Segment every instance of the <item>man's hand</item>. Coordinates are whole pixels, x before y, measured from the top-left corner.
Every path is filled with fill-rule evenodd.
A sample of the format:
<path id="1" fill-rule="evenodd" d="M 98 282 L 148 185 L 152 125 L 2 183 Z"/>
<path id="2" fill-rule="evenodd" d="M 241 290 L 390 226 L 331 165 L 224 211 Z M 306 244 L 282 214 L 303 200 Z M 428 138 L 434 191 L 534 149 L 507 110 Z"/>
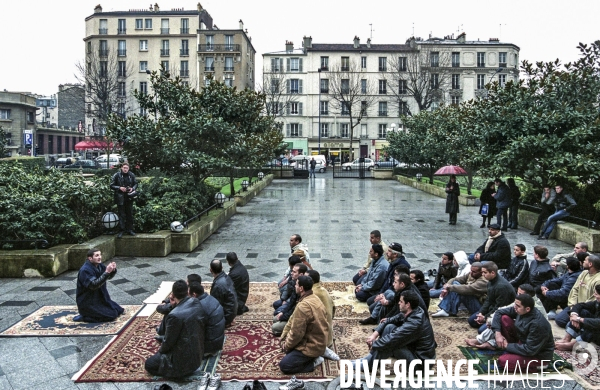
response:
<path id="1" fill-rule="evenodd" d="M 385 306 L 389 305 L 389 301 L 387 299 L 383 298 L 382 299 L 380 302 L 383 306 Z"/>
<path id="2" fill-rule="evenodd" d="M 478 314 L 475 319 L 475 321 L 479 324 L 483 324 L 485 321 L 485 317 L 482 313 L 478 313 Z"/>
<path id="3" fill-rule="evenodd" d="M 376 331 L 375 331 L 367 338 L 366 342 L 369 347 L 372 347 L 373 342 L 379 337 L 379 333 Z"/>
<path id="4" fill-rule="evenodd" d="M 283 352 L 286 352 L 285 345 L 285 339 L 281 339 L 280 341 L 280 345 Z"/>
<path id="5" fill-rule="evenodd" d="M 109 264 L 108 265 L 106 268 L 106 272 L 108 273 L 112 273 L 116 268 L 116 264 L 117 263 L 113 262 Z"/>
<path id="6" fill-rule="evenodd" d="M 283 314 L 284 313 L 278 313 L 276 316 L 277 320 L 279 321 L 281 317 Z"/>
<path id="7" fill-rule="evenodd" d="M 439 297 L 442 298 L 444 298 L 448 293 L 448 291 L 445 287 L 441 292 Z"/>
<path id="8" fill-rule="evenodd" d="M 495 337 L 496 342 L 497 344 L 497 348 L 502 349 L 506 349 L 508 343 L 505 337 L 503 336 L 502 336 L 501 332 L 496 332 Z"/>
<path id="9" fill-rule="evenodd" d="M 474 259 L 477 261 L 481 260 L 480 259 L 480 253 L 476 253 L 474 256 Z"/>
<path id="10" fill-rule="evenodd" d="M 543 286 L 542 285 L 541 290 L 542 294 L 545 296 L 546 296 L 546 292 L 550 290 L 547 287 Z"/>
<path id="11" fill-rule="evenodd" d="M 127 192 L 127 188 L 125 187 L 119 187 L 119 190 L 122 192 Z"/>
<path id="12" fill-rule="evenodd" d="M 362 290 L 362 285 L 357 285 L 355 289 L 356 292 L 358 292 Z"/>
<path id="13" fill-rule="evenodd" d="M 384 294 L 379 294 L 375 297 L 374 302 L 379 302 L 383 300 L 384 298 Z"/>
<path id="14" fill-rule="evenodd" d="M 360 269 L 358 272 L 358 275 L 361 276 L 365 275 L 368 272 L 364 269 Z"/>

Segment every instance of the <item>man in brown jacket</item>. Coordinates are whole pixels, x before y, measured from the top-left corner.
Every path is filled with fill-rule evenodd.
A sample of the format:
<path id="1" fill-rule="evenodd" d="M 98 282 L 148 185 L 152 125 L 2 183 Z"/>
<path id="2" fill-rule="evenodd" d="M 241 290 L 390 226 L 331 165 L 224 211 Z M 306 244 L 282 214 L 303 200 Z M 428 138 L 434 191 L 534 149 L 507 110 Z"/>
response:
<path id="1" fill-rule="evenodd" d="M 459 307 L 462 303 L 467 309 L 471 315 L 479 311 L 481 307 L 481 299 L 486 295 L 488 282 L 482 275 L 482 264 L 479 262 L 473 262 L 470 273 L 451 279 L 444 285 L 440 297 L 444 300 L 438 305 L 440 310 L 432 315 L 432 317 L 443 317 L 456 316 Z"/>
<path id="2" fill-rule="evenodd" d="M 289 331 L 281 341 L 282 349 L 286 354 L 279 364 L 281 371 L 286 375 L 298 373 L 311 372 L 324 361 L 323 355 L 327 345 L 329 330 L 325 308 L 322 302 L 312 291 L 313 281 L 309 276 L 299 276 L 296 285 L 296 292 L 300 298 L 292 316 L 289 321 L 290 325 Z"/>

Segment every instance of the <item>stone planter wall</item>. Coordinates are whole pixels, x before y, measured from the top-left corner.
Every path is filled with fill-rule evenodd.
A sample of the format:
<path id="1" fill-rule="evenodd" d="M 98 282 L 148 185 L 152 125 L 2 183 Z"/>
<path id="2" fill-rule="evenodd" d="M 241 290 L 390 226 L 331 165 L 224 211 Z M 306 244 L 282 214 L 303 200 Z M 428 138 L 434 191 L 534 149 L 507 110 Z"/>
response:
<path id="1" fill-rule="evenodd" d="M 396 180 L 403 184 L 407 185 L 428 193 L 442 198 L 446 198 L 445 188 L 440 187 L 430 184 L 424 180 L 420 181 L 420 182 L 415 179 L 409 178 L 405 176 L 397 175 Z M 470 195 L 459 195 L 459 204 L 465 206 L 476 206 L 477 197 Z"/>

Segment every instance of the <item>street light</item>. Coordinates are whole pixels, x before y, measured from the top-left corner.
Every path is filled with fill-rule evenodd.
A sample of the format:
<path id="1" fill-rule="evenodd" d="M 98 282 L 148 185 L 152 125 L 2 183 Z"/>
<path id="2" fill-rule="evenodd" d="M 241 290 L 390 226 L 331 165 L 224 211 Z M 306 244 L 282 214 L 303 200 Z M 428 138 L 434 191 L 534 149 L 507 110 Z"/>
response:
<path id="1" fill-rule="evenodd" d="M 249 183 L 247 180 L 243 180 L 241 184 L 243 189 L 243 191 L 247 191 L 249 184 Z"/>
<path id="2" fill-rule="evenodd" d="M 257 176 L 258 176 L 258 177 L 261 182 L 264 177 L 264 173 L 263 172 L 259 172 Z"/>
<path id="3" fill-rule="evenodd" d="M 217 204 L 217 208 L 222 208 L 225 201 L 226 197 L 223 193 L 219 192 L 215 194 L 214 199 L 215 203 Z"/>
<path id="4" fill-rule="evenodd" d="M 321 149 L 320 151 L 321 145 L 321 105 L 320 107 L 321 99 L 320 101 L 321 95 L 321 73 L 322 69 L 320 66 L 318 69 L 319 82 L 318 87 L 319 92 L 318 105 L 318 115 L 319 113 L 318 122 L 318 154 L 321 155 Z"/>
<path id="5" fill-rule="evenodd" d="M 496 75 L 496 74 L 500 73 L 503 69 L 502 67 L 499 67 L 495 72 L 490 79 L 490 84 L 492 83 L 493 79 Z"/>
<path id="6" fill-rule="evenodd" d="M 416 176 L 418 182 L 421 182 L 422 178 L 422 174 L 421 173 L 417 173 Z"/>

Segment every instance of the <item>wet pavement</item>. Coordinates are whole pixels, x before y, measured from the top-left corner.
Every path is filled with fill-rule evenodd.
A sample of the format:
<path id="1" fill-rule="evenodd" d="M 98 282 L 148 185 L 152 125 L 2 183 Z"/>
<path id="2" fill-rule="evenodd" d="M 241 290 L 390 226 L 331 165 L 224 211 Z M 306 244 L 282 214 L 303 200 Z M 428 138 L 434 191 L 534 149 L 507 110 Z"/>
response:
<path id="1" fill-rule="evenodd" d="M 156 290 L 161 282 L 185 278 L 188 273 L 199 273 L 206 281 L 210 280 L 209 263 L 213 258 L 224 258 L 227 252 L 234 251 L 248 269 L 252 282 L 276 281 L 284 271 L 289 253 L 289 238 L 291 234 L 300 234 L 308 246 L 312 265 L 325 281 L 350 280 L 365 261 L 369 246 L 369 232 L 376 229 L 381 231 L 384 242 L 400 242 L 411 266 L 425 271 L 436 267 L 442 252 L 463 250 L 471 253 L 484 242 L 488 230 L 479 228 L 481 221 L 477 207 L 461 207 L 457 225 L 449 225 L 445 209 L 445 200 L 390 180 L 333 179 L 330 172 L 309 180 L 276 180 L 245 207 L 239 207 L 237 213 L 192 253 L 175 253 L 163 258 L 115 258 L 119 271 L 108 287 L 112 299 L 121 304 L 139 304 Z M 0 389 L 153 389 L 156 383 L 98 383 L 74 384 L 70 377 L 106 345 L 112 336 L 81 336 L 77 337 L 48 337 L 0 338 Z M 75 305 L 75 282 L 77 271 L 70 271 L 52 279 L 0 279 L 0 331 L 5 329 L 44 305 Z M 526 245 L 529 258 L 533 258 L 532 249 L 538 242 L 528 229 L 509 230 L 506 235 L 511 245 L 522 243 Z M 549 248 L 550 256 L 571 250 L 573 246 L 554 240 L 541 242 Z M 307 389 L 336 388 L 337 380 L 331 383 L 307 382 Z M 223 389 L 243 389 L 245 382 L 223 382 Z M 169 383 L 176 389 L 196 389 L 196 384 Z M 564 389 L 578 388 L 575 382 L 566 382 Z M 268 389 L 276 389 L 281 384 L 265 382 Z M 478 382 L 480 388 L 488 388 L 487 382 Z M 514 382 L 513 387 L 519 388 L 521 383 Z"/>

